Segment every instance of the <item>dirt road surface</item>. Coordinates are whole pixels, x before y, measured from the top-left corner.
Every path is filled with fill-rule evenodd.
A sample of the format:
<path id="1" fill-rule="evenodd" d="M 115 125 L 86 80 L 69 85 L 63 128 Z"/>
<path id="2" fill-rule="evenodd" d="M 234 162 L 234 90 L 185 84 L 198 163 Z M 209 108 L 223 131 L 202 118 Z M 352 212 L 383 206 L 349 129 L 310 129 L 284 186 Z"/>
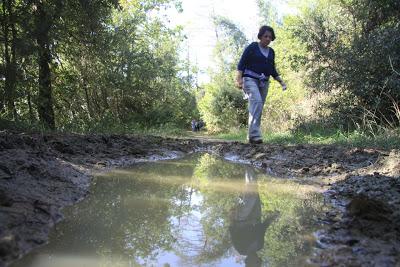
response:
<path id="1" fill-rule="evenodd" d="M 78 202 L 87 195 L 92 173 L 110 168 L 131 165 L 136 162 L 174 158 L 198 151 L 206 151 L 233 160 L 247 162 L 264 169 L 266 173 L 286 179 L 295 179 L 301 182 L 318 184 L 324 193 L 325 197 L 333 206 L 321 220 L 326 224 L 325 230 L 316 233 L 318 240 L 314 254 L 310 259 L 310 265 L 321 266 L 400 266 L 400 151 L 396 149 L 388 150 L 343 147 L 328 145 L 274 145 L 268 144 L 252 145 L 236 142 L 221 142 L 213 140 L 164 138 L 151 136 L 117 135 L 28 134 L 3 131 L 0 135 L 0 266 L 7 266 L 13 261 L 21 257 L 32 249 L 46 243 L 50 228 L 64 217 L 60 211 L 64 207 Z"/>

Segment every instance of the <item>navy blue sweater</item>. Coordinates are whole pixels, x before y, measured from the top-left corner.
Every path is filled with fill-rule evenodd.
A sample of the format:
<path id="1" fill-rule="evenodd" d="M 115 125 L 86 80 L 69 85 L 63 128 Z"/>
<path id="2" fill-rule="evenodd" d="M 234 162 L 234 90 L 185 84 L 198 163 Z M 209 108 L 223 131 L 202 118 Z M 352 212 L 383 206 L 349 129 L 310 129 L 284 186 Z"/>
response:
<path id="1" fill-rule="evenodd" d="M 275 54 L 273 49 L 269 48 L 268 58 L 265 57 L 260 50 L 258 42 L 253 42 L 245 49 L 238 64 L 237 69 L 244 72 L 245 69 L 250 70 L 259 74 L 264 73 L 264 75 L 268 77 L 271 76 L 275 78 L 279 76 L 276 70 L 275 65 Z M 249 75 L 243 74 L 243 77 L 250 77 Z"/>

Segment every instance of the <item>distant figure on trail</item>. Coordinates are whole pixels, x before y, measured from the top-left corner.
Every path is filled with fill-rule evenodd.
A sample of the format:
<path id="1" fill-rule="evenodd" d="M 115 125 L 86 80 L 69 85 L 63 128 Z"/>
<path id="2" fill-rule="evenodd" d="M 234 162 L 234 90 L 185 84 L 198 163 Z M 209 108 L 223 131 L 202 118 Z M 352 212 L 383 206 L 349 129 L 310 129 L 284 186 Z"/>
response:
<path id="1" fill-rule="evenodd" d="M 204 122 L 201 120 L 199 120 L 196 125 L 197 132 L 198 131 L 200 131 L 203 126 L 204 128 Z"/>
<path id="2" fill-rule="evenodd" d="M 192 131 L 195 132 L 196 130 L 197 121 L 194 119 L 192 119 L 191 124 Z"/>
<path id="3" fill-rule="evenodd" d="M 193 132 L 200 131 L 204 126 L 205 125 L 203 121 L 201 120 L 198 121 L 194 119 L 192 119 L 191 123 L 191 127 Z"/>
<path id="4" fill-rule="evenodd" d="M 286 90 L 286 85 L 279 75 L 275 67 L 275 51 L 268 45 L 276 38 L 273 28 L 269 26 L 262 26 L 259 30 L 258 36 L 259 42 L 253 42 L 245 49 L 238 64 L 236 82 L 237 87 L 243 89 L 246 99 L 248 99 L 248 110 L 249 114 L 248 125 L 248 140 L 251 144 L 255 143 L 256 144 L 262 143 L 262 139 L 260 125 L 262 112 L 268 91 L 269 83 L 269 77 L 271 76 L 281 84 L 283 90 Z"/>
<path id="5" fill-rule="evenodd" d="M 247 167 L 245 174 L 245 181 L 243 189 L 238 201 L 231 215 L 231 221 L 229 229 L 232 244 L 238 253 L 246 256 L 245 262 L 245 266 L 257 267 L 262 265 L 262 259 L 257 255 L 257 251 L 261 250 L 264 246 L 264 239 L 265 233 L 269 225 L 279 216 L 279 212 L 271 212 L 262 222 L 261 217 L 261 202 L 258 191 L 258 186 L 255 172 L 253 168 Z"/>

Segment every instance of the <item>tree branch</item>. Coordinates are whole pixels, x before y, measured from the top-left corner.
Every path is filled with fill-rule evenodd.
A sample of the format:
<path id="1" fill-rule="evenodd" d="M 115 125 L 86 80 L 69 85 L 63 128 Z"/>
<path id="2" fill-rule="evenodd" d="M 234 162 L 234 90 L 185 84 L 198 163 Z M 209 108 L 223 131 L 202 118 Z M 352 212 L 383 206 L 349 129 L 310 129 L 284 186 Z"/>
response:
<path id="1" fill-rule="evenodd" d="M 400 76 L 400 73 L 395 70 L 392 63 L 391 57 L 389 55 L 389 62 L 392 69 L 394 73 L 395 73 Z"/>

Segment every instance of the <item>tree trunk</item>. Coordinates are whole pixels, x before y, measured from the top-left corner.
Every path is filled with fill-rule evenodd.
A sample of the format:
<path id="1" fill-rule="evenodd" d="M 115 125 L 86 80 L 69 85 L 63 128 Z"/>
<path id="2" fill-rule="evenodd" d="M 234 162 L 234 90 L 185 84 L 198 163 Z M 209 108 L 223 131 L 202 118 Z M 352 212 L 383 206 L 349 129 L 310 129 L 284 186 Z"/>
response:
<path id="1" fill-rule="evenodd" d="M 110 107 L 108 103 L 108 95 L 107 90 L 103 85 L 101 88 L 101 94 L 103 103 L 104 111 L 106 111 L 110 109 Z"/>
<path id="2" fill-rule="evenodd" d="M 32 103 L 32 98 L 30 90 L 30 88 L 27 88 L 27 100 L 29 111 L 29 116 L 31 124 L 33 124 L 35 121 L 35 117 L 33 112 Z"/>
<path id="3" fill-rule="evenodd" d="M 44 8 L 42 3 L 39 1 L 37 2 L 36 29 L 36 38 L 38 46 L 38 54 L 39 76 L 39 84 L 38 105 L 38 109 L 39 117 L 41 124 L 47 128 L 55 129 L 55 120 L 54 115 L 52 95 L 51 76 L 51 72 L 50 68 L 51 58 L 49 37 L 49 33 L 51 26 L 51 21 Z"/>
<path id="4" fill-rule="evenodd" d="M 11 93 L 12 99 L 12 107 L 14 120 L 18 120 L 18 115 L 17 110 L 15 104 L 16 99 L 15 98 L 15 94 L 17 82 L 17 71 L 16 50 L 16 46 L 17 35 L 15 21 L 15 15 L 10 13 L 10 18 L 12 18 L 12 20 L 10 20 L 11 24 L 12 38 L 12 42 L 11 53 L 12 57 L 11 64 L 11 68 L 12 94 Z M 12 12 L 11 1 L 9 1 L 10 3 L 10 12 Z"/>
<path id="5" fill-rule="evenodd" d="M 83 86 L 82 86 L 84 90 L 85 94 L 85 97 L 88 111 L 89 119 L 92 119 L 93 117 L 93 112 L 91 104 L 89 95 L 88 88 L 86 81 L 83 81 Z M 84 79 L 86 79 L 85 77 Z"/>
<path id="6" fill-rule="evenodd" d="M 3 21 L 4 43 L 5 69 L 5 100 L 8 114 L 15 120 L 17 120 L 17 113 L 15 105 L 14 99 L 16 84 L 16 63 L 15 42 L 16 34 L 15 27 L 13 19 L 12 0 L 3 0 Z M 12 36 L 10 36 L 10 26 L 11 28 L 11 32 Z M 10 51 L 10 45 L 11 47 L 11 54 Z M 10 37 L 12 38 L 10 42 Z"/>

